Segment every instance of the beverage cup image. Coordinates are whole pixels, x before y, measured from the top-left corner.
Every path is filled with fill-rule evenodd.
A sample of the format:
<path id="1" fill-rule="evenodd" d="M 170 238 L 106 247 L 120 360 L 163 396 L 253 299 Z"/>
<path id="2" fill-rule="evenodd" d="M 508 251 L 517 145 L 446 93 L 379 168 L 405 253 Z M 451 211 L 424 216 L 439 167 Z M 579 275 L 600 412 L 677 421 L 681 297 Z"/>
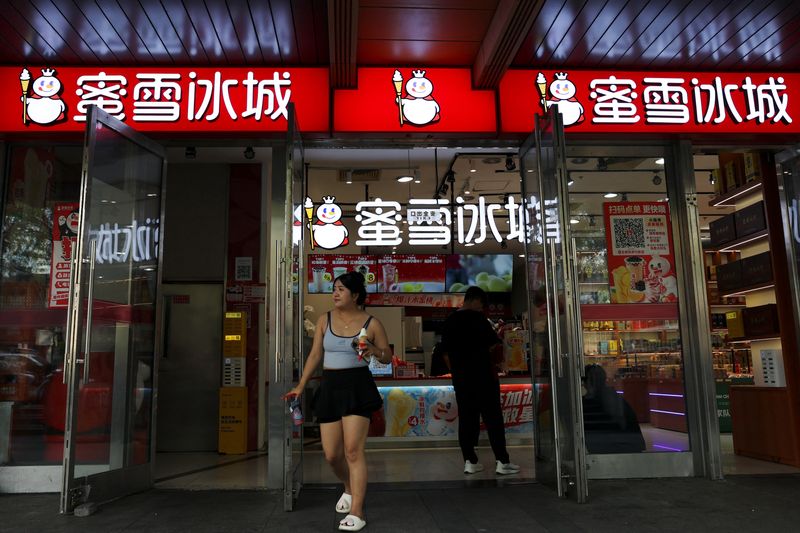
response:
<path id="1" fill-rule="evenodd" d="M 348 272 L 348 268 L 346 267 L 334 267 L 333 270 L 333 278 L 334 280 Z"/>
<path id="2" fill-rule="evenodd" d="M 312 267 L 313 282 L 312 286 L 316 292 L 322 292 L 324 289 L 325 280 L 324 279 L 326 272 L 325 267 L 321 266 Z"/>
<path id="3" fill-rule="evenodd" d="M 384 292 L 390 292 L 392 287 L 397 281 L 397 270 L 396 265 L 392 264 L 383 264 L 383 288 Z"/>
<path id="4" fill-rule="evenodd" d="M 644 290 L 644 262 L 643 258 L 636 256 L 625 257 L 625 265 L 630 273 L 630 289 L 642 291 Z"/>
<path id="5" fill-rule="evenodd" d="M 364 277 L 365 281 L 368 281 L 369 269 L 370 268 L 366 265 L 357 265 L 356 271 L 360 273 Z"/>

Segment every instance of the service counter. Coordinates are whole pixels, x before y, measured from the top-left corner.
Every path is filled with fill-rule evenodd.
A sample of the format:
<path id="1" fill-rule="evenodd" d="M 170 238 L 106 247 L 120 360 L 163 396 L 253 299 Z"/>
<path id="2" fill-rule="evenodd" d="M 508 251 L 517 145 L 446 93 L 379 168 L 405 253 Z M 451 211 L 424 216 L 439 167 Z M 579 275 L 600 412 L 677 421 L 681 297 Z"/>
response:
<path id="1" fill-rule="evenodd" d="M 457 442 L 458 423 L 458 408 L 452 383 L 450 378 L 395 379 L 390 378 L 376 378 L 376 383 L 384 402 L 383 408 L 373 416 L 369 436 L 371 445 L 394 444 L 445 443 L 449 445 Z M 533 435 L 533 396 L 530 378 L 526 377 L 500 377 L 500 393 L 507 438 L 510 443 L 531 443 Z"/>

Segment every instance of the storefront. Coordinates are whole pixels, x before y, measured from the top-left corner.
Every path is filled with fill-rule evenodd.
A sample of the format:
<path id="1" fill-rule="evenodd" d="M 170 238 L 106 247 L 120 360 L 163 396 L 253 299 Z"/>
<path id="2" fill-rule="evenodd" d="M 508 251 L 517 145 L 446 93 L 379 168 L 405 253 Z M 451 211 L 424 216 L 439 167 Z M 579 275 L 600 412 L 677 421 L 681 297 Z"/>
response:
<path id="1" fill-rule="evenodd" d="M 453 446 L 458 411 L 447 379 L 435 376 L 433 356 L 438 326 L 469 284 L 481 285 L 491 294 L 490 319 L 502 322 L 503 350 L 498 359 L 507 432 L 532 464 L 528 475 L 584 502 L 589 478 L 722 475 L 717 397 L 729 396 L 733 447 L 738 454 L 798 466 L 795 292 L 773 289 L 797 284 L 791 235 L 796 223 L 790 187 L 778 187 L 794 170 L 787 158 L 775 173 L 774 155 L 797 139 L 796 75 L 510 70 L 495 91 L 473 89 L 469 69 L 361 68 L 357 89 L 328 89 L 328 69 L 57 69 L 25 67 L 0 69 L 7 102 L 20 100 L 19 111 L 0 118 L 7 141 L 2 261 L 2 342 L 9 347 L 2 372 L 3 490 L 63 490 L 65 511 L 86 498 L 86 475 L 113 494 L 152 485 L 157 450 L 171 439 L 161 421 L 190 426 L 188 412 L 207 415 L 194 426 L 203 439 L 238 453 L 266 448 L 269 453 L 268 488 L 284 488 L 289 509 L 303 482 L 303 437 L 313 437 L 313 421 L 294 431 L 281 396 L 296 379 L 308 346 L 305 324 L 327 309 L 331 279 L 348 268 L 363 271 L 370 285 L 369 310 L 389 325 L 396 358 L 391 366 L 373 369 L 386 405 L 371 427 L 370 446 Z M 219 146 L 245 156 L 224 161 L 225 184 L 213 179 L 211 163 L 191 166 L 190 158 Z M 611 393 L 631 430 L 610 428 L 599 399 Z M 180 348 L 210 330 L 202 365 Z M 85 152 L 80 145 L 91 103 L 106 112 L 97 115 Z M 203 382 L 205 403 L 186 398 L 184 385 Z M 82 266 L 70 283 L 70 258 Z M 206 322 L 192 322 L 200 310 L 211 310 Z M 777 414 L 775 421 L 758 416 L 765 408 Z M 223 389 L 246 390 L 246 396 L 225 395 Z"/>

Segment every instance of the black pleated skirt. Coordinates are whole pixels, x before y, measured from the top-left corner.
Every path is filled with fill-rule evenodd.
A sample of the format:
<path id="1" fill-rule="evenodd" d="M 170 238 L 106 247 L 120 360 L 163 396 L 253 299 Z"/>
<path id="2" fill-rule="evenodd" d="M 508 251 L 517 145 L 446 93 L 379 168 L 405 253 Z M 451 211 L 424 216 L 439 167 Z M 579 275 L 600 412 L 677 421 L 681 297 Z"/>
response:
<path id="1" fill-rule="evenodd" d="M 357 415 L 369 418 L 372 412 L 379 410 L 382 406 L 382 400 L 369 369 L 364 367 L 334 370 L 323 370 L 321 382 L 312 401 L 313 412 L 319 423 L 336 422 L 344 416 Z"/>

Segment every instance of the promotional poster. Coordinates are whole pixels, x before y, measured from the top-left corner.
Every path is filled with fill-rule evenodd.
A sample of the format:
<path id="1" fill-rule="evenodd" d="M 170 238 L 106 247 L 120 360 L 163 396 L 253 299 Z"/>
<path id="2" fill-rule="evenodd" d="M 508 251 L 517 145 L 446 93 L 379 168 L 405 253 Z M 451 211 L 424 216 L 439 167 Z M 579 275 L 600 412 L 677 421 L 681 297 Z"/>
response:
<path id="1" fill-rule="evenodd" d="M 678 297 L 676 275 L 674 268 L 674 256 L 668 204 L 664 202 L 606 202 L 603 207 L 608 254 L 607 261 L 608 266 L 611 303 L 666 303 L 677 302 Z"/>
<path id="2" fill-rule="evenodd" d="M 63 202 L 54 204 L 53 213 L 53 232 L 50 283 L 48 305 L 49 309 L 67 309 L 69 300 L 71 264 L 77 239 L 79 220 L 79 204 L 75 202 Z"/>

